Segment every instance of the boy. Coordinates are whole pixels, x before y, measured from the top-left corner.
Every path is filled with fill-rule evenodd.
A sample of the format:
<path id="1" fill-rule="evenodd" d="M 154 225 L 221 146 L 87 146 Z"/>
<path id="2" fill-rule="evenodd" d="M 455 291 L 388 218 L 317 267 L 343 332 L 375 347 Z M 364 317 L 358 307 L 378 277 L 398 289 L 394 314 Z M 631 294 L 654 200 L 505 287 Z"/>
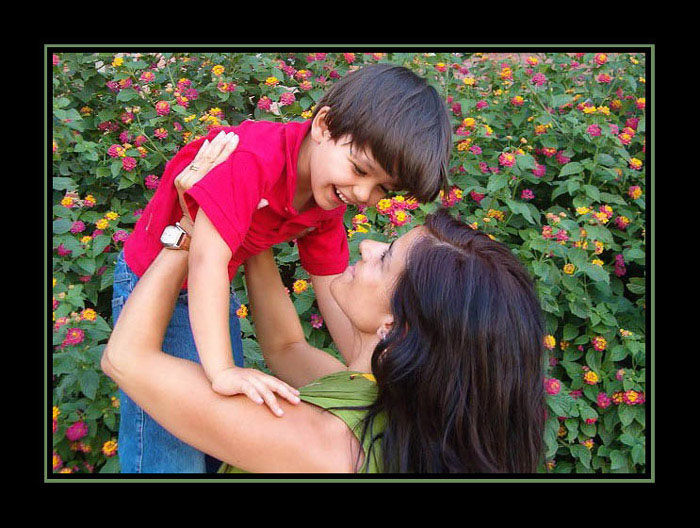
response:
<path id="1" fill-rule="evenodd" d="M 184 194 L 187 211 L 182 211 L 173 181 L 189 165 L 205 138 L 189 143 L 168 163 L 158 189 L 126 243 L 123 266 L 115 270 L 115 297 L 118 274 L 131 276 L 131 287 L 154 259 L 183 212 L 195 220 L 189 257 L 188 290 L 181 295 L 163 349 L 169 353 L 201 363 L 215 391 L 225 395 L 239 393 L 242 356 L 239 324 L 230 297 L 230 282 L 245 259 L 281 242 L 297 237 L 301 264 L 309 274 L 320 309 L 333 340 L 346 360 L 352 336 L 349 323 L 329 293 L 329 282 L 347 268 L 349 254 L 343 215 L 347 205 L 373 206 L 391 190 L 407 190 L 420 201 L 432 201 L 440 190 L 447 190 L 447 165 L 451 144 L 451 129 L 447 110 L 437 91 L 407 68 L 380 63 L 352 72 L 336 83 L 318 103 L 310 121 L 283 123 L 245 121 L 237 127 L 224 127 L 222 132 L 235 132 L 239 138 L 238 146 L 228 159 L 210 171 Z M 204 455 L 169 435 L 123 394 L 119 444 L 123 472 L 204 472 Z M 119 306 L 129 291 L 115 301 L 115 320 Z M 215 141 L 216 131 L 205 139 Z"/>

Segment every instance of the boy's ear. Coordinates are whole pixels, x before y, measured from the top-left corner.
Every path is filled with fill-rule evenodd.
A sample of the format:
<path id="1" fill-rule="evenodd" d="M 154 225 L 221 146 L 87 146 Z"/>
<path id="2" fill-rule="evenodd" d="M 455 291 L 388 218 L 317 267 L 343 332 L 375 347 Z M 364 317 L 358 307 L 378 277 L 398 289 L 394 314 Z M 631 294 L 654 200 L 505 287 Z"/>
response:
<path id="1" fill-rule="evenodd" d="M 323 106 L 318 112 L 313 119 L 311 127 L 311 136 L 313 140 L 319 143 L 325 139 L 330 139 L 330 133 L 326 121 L 326 116 L 330 110 L 330 106 Z"/>

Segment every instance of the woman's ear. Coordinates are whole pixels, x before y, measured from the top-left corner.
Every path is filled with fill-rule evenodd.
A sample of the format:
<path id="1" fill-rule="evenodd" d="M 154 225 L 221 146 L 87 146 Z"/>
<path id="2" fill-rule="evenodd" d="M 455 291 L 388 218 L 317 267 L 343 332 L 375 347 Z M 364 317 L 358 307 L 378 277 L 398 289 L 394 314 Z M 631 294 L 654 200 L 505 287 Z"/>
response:
<path id="1" fill-rule="evenodd" d="M 326 123 L 326 119 L 327 115 L 330 110 L 330 106 L 323 106 L 318 112 L 313 119 L 311 127 L 311 137 L 315 142 L 320 143 L 325 139 L 330 139 L 330 132 Z"/>
<path id="2" fill-rule="evenodd" d="M 384 316 L 380 325 L 376 332 L 381 341 L 382 340 L 385 339 L 386 335 L 390 332 L 393 327 L 394 320 L 392 314 L 388 314 Z"/>

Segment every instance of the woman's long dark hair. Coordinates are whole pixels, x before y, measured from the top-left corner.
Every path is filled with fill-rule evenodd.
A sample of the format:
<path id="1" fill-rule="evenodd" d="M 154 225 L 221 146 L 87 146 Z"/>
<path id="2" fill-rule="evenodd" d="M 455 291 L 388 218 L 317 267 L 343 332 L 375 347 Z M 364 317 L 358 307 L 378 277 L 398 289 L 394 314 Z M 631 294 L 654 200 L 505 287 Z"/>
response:
<path id="1" fill-rule="evenodd" d="M 507 247 L 440 210 L 426 219 L 428 234 L 417 239 L 409 252 L 406 268 L 397 281 L 391 304 L 394 321 L 393 329 L 377 346 L 372 357 L 372 370 L 378 385 L 378 399 L 370 406 L 361 435 L 372 435 L 373 424 L 380 413 L 385 413 L 386 427 L 371 448 L 380 447 L 384 472 L 452 473 L 534 473 L 541 459 L 543 445 L 544 403 L 542 352 L 543 323 L 539 303 L 529 274 Z"/>

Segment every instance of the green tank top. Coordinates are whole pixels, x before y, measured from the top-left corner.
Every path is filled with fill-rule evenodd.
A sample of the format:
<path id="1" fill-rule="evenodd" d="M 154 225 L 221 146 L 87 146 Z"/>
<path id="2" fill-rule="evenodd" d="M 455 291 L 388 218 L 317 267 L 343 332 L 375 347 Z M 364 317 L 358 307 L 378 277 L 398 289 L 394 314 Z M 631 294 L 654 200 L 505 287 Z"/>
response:
<path id="1" fill-rule="evenodd" d="M 362 420 L 366 414 L 366 410 L 348 409 L 334 409 L 334 407 L 351 407 L 368 406 L 376 400 L 377 394 L 377 387 L 373 375 L 364 373 L 347 371 L 340 371 L 320 378 L 299 389 L 301 400 L 312 404 L 327 410 L 344 421 L 359 440 L 362 432 Z M 381 455 L 378 441 L 372 446 L 372 439 L 383 433 L 385 425 L 384 415 L 378 415 L 362 446 L 365 454 L 365 460 L 360 472 L 379 473 L 381 466 Z M 217 473 L 247 473 L 242 470 L 224 463 Z"/>

